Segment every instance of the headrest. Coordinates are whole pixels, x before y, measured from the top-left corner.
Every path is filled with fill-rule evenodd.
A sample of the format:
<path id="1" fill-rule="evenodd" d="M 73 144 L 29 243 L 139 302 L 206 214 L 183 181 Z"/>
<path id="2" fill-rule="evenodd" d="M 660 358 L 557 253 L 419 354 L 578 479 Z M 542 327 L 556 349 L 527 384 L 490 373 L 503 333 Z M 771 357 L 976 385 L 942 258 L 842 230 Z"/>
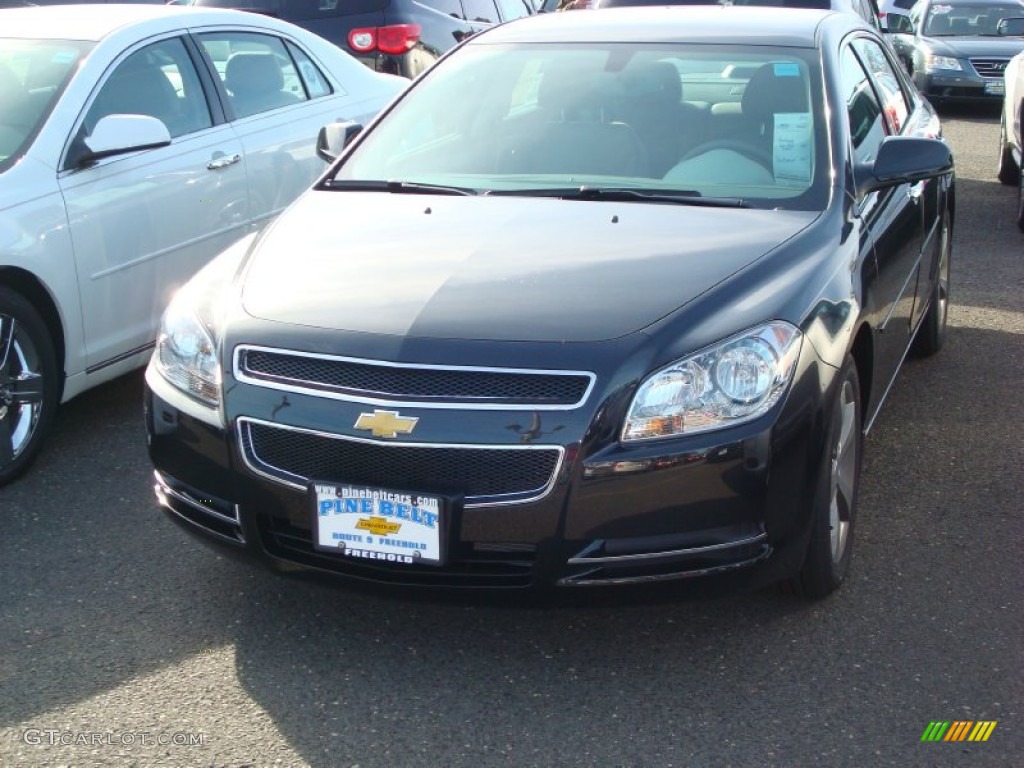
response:
<path id="1" fill-rule="evenodd" d="M 280 91 L 284 85 L 283 75 L 274 54 L 269 52 L 243 51 L 235 53 L 228 59 L 225 70 L 225 85 L 236 95 L 244 95 Z"/>
<path id="2" fill-rule="evenodd" d="M 806 86 L 797 64 L 789 62 L 774 62 L 763 65 L 755 72 L 746 85 L 742 98 L 742 112 L 744 116 L 767 122 L 771 115 L 781 113 L 800 113 L 809 111 Z"/>

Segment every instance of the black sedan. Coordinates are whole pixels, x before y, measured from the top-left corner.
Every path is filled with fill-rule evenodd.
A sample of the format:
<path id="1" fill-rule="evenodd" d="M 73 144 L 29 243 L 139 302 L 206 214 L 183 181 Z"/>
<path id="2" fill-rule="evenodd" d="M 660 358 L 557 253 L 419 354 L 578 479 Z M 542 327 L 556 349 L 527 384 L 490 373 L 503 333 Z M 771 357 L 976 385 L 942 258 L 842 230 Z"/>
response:
<path id="1" fill-rule="evenodd" d="M 920 91 L 933 102 L 976 100 L 996 103 L 1002 99 L 1004 92 L 1003 73 L 1010 59 L 1024 49 L 1024 1 L 1016 0 L 920 0 L 912 9 L 909 17 L 895 16 L 889 21 L 892 44 Z"/>
<path id="2" fill-rule="evenodd" d="M 787 580 L 810 597 L 826 595 L 844 581 L 851 559 L 862 443 L 907 352 L 935 353 L 946 327 L 954 208 L 953 160 L 933 110 L 909 82 L 878 34 L 848 13 L 747 8 L 654 8 L 538 16 L 479 33 L 424 75 L 367 131 L 335 124 L 321 134 L 324 155 L 347 148 L 322 180 L 261 234 L 238 243 L 189 282 L 169 307 L 147 376 L 146 417 L 158 499 L 172 519 L 203 539 L 276 567 L 409 585 L 511 588 L 621 584 L 681 579 L 718 591 Z"/>

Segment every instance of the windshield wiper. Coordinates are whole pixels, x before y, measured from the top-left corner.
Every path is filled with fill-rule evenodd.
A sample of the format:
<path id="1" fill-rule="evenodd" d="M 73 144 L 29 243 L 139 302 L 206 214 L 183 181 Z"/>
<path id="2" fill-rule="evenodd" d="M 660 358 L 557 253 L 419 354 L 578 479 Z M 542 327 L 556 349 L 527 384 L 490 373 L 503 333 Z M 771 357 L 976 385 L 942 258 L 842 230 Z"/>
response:
<path id="1" fill-rule="evenodd" d="M 421 183 L 396 180 L 372 180 L 340 179 L 335 178 L 326 180 L 323 184 L 323 188 L 331 190 L 354 191 L 377 191 L 398 194 L 429 194 L 470 196 L 478 194 L 476 190 L 462 187 Z"/>
<path id="2" fill-rule="evenodd" d="M 570 200 L 592 200 L 634 202 L 651 202 L 710 207 L 750 208 L 750 204 L 740 198 L 724 197 L 705 197 L 695 190 L 667 190 L 651 191 L 625 187 L 598 187 L 585 185 L 579 187 L 506 190 L 489 190 L 485 195 L 548 197 Z"/>

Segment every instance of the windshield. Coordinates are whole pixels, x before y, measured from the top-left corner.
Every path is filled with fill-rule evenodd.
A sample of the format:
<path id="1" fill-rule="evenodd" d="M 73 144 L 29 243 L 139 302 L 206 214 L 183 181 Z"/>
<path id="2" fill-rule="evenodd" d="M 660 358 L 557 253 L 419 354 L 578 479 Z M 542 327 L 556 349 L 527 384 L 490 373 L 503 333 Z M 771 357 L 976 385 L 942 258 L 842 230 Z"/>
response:
<path id="1" fill-rule="evenodd" d="M 36 134 L 63 90 L 78 62 L 90 46 L 83 43 L 68 41 L 9 39 L 0 38 L 0 172 L 6 170 L 27 147 Z"/>
<path id="2" fill-rule="evenodd" d="M 631 43 L 627 44 L 548 44 L 470 45 L 425 75 L 335 171 L 336 188 L 351 188 L 355 182 L 386 181 L 455 187 L 475 193 L 544 195 L 546 190 L 588 188 L 588 197 L 601 198 L 591 188 L 684 193 L 680 197 L 731 198 L 752 206 L 820 210 L 824 205 L 828 174 L 817 64 L 812 50 L 782 48 Z"/>
<path id="3" fill-rule="evenodd" d="M 1003 19 L 1024 16 L 1024 5 L 999 5 L 985 6 L 976 4 L 960 6 L 953 4 L 936 4 L 930 8 L 924 29 L 925 34 L 932 37 L 997 36 L 999 22 Z"/>

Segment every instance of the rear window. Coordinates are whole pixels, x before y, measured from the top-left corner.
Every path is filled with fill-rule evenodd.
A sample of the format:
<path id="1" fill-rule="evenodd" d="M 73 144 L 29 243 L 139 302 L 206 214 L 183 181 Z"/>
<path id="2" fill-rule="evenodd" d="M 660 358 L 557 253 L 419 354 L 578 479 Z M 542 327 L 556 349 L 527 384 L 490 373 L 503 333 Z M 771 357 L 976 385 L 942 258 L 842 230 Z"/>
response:
<path id="1" fill-rule="evenodd" d="M 379 11 L 388 6 L 390 0 L 195 0 L 194 5 L 208 7 L 229 8 L 256 12 L 288 20 L 305 20 L 323 17 L 339 16 Z"/>

